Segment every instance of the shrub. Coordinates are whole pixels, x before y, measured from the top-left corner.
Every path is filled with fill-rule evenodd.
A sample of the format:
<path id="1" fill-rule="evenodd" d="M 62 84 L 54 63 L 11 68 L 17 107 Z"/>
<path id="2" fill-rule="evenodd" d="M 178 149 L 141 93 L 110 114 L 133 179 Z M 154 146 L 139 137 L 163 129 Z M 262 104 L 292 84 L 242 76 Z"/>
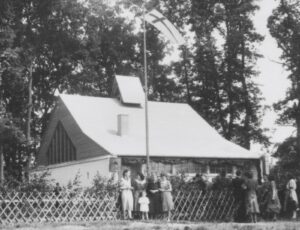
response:
<path id="1" fill-rule="evenodd" d="M 206 181 L 205 182 L 201 175 L 196 175 L 192 180 L 188 180 L 187 176 L 184 174 L 178 174 L 178 175 L 170 177 L 170 181 L 172 185 L 173 189 L 173 191 L 184 190 L 186 191 L 191 190 L 196 190 L 194 189 L 201 190 L 206 190 L 208 187 L 208 185 Z"/>
<path id="2" fill-rule="evenodd" d="M 114 183 L 116 182 L 112 179 L 108 179 L 104 177 L 103 177 L 98 173 L 97 173 L 93 180 L 93 182 L 92 187 L 88 188 L 86 191 L 87 192 L 97 194 L 101 194 L 104 192 L 112 192 L 119 191 L 119 183 Z"/>
<path id="3" fill-rule="evenodd" d="M 49 178 L 50 174 L 49 171 L 45 171 L 41 173 L 36 173 L 32 174 L 32 175 L 28 182 L 23 182 L 19 181 L 12 177 L 11 178 L 7 178 L 4 183 L 0 186 L 0 192 L 4 193 L 7 192 L 48 192 L 53 190 L 52 182 L 54 182 Z"/>
<path id="4" fill-rule="evenodd" d="M 69 193 L 74 194 L 80 193 L 82 190 L 80 179 L 81 176 L 79 171 L 78 171 L 75 176 L 75 178 L 71 181 L 69 181 L 66 187 L 62 187 L 62 190 Z"/>

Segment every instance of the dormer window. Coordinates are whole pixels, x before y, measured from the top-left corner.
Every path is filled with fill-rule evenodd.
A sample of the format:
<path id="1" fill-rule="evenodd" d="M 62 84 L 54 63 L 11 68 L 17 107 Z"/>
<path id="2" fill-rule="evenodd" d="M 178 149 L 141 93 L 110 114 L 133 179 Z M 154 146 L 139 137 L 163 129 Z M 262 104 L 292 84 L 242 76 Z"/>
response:
<path id="1" fill-rule="evenodd" d="M 113 95 L 118 96 L 123 104 L 133 106 L 142 106 L 144 103 L 145 99 L 145 95 L 140 79 L 137 77 L 128 76 L 116 75 L 114 84 L 113 89 Z"/>

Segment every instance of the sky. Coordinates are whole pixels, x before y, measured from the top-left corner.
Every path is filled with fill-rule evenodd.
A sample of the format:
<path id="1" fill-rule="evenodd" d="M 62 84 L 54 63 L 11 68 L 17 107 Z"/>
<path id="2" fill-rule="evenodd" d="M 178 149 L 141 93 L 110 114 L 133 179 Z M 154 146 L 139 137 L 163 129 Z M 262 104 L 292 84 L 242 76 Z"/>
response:
<path id="1" fill-rule="evenodd" d="M 254 15 L 254 24 L 258 32 L 264 36 L 265 36 L 265 40 L 258 46 L 258 50 L 264 57 L 258 60 L 257 67 L 260 72 L 257 81 L 265 99 L 263 102 L 264 105 L 270 106 L 274 103 L 284 98 L 287 89 L 290 85 L 290 82 L 287 77 L 289 73 L 285 70 L 281 64 L 278 64 L 283 61 L 280 59 L 281 51 L 278 47 L 275 40 L 271 36 L 267 28 L 267 21 L 268 17 L 272 14 L 272 10 L 277 6 L 279 1 L 273 0 L 257 0 L 260 6 L 260 10 Z M 269 131 L 268 134 L 271 138 L 271 142 L 276 143 L 281 142 L 285 139 L 293 134 L 295 129 L 289 126 L 281 126 L 274 124 L 277 117 L 276 113 L 272 110 L 267 110 L 263 122 L 263 126 L 270 129 L 270 133 Z M 255 144 L 253 147 L 254 150 L 259 150 L 260 146 Z"/>

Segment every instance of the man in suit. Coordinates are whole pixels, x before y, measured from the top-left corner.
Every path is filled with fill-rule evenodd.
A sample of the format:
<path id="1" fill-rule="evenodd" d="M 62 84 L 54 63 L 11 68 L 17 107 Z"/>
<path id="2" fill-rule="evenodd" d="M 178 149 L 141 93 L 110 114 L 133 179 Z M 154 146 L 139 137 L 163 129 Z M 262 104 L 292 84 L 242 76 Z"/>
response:
<path id="1" fill-rule="evenodd" d="M 235 217 L 234 217 L 236 222 L 245 222 L 246 220 L 246 212 L 245 195 L 245 191 L 242 186 L 244 184 L 244 180 L 241 175 L 242 175 L 240 171 L 238 169 L 236 172 L 236 176 L 232 181 L 233 193 L 233 197 L 234 195 L 236 205 L 239 205 L 238 209 L 237 209 Z"/>

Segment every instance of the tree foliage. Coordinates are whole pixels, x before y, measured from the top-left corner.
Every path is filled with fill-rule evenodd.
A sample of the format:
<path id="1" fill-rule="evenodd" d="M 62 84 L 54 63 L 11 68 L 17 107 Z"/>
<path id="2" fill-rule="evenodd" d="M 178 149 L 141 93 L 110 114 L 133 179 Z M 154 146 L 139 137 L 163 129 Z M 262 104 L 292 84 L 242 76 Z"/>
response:
<path id="1" fill-rule="evenodd" d="M 275 166 L 272 170 L 272 174 L 276 175 L 276 176 L 278 180 L 278 184 L 284 189 L 285 189 L 287 181 L 289 180 L 289 174 L 291 174 L 297 178 L 298 181 L 300 177 L 300 156 L 296 150 L 297 150 L 297 141 L 295 137 L 289 137 L 277 146 L 277 150 L 276 151 L 273 155 L 278 160 Z"/>
<path id="2" fill-rule="evenodd" d="M 222 1 L 198 1 L 194 0 L 186 1 L 176 0 L 178 1 L 167 1 L 165 5 L 166 9 L 166 14 L 183 30 L 189 27 L 194 34 L 195 38 L 193 46 L 194 52 L 187 55 L 183 53 L 181 62 L 174 64 L 175 72 L 181 79 L 182 86 L 186 89 L 186 93 L 190 94 L 187 99 L 193 107 L 228 139 L 236 142 L 249 149 L 252 142 L 257 142 L 268 145 L 268 139 L 264 134 L 264 130 L 260 128 L 263 114 L 263 109 L 260 103 L 262 99 L 261 93 L 254 79 L 258 74 L 255 68 L 256 61 L 261 55 L 257 52 L 256 47 L 264 38 L 255 31 L 251 16 L 259 9 L 255 1 L 242 1 L 238 0 Z M 167 7 L 170 3 L 175 8 Z"/>
<path id="3" fill-rule="evenodd" d="M 291 82 L 291 86 L 286 93 L 286 98 L 280 101 L 274 105 L 275 110 L 280 113 L 279 123 L 294 125 L 297 129 L 297 151 L 300 152 L 300 82 L 300 42 L 299 44 L 300 36 L 300 5 L 298 1 L 293 1 L 281 0 L 279 6 L 274 11 L 268 21 L 268 25 L 271 35 L 276 39 L 278 46 L 282 51 L 281 59 L 284 60 L 284 65 L 290 73 L 289 78 Z"/>

